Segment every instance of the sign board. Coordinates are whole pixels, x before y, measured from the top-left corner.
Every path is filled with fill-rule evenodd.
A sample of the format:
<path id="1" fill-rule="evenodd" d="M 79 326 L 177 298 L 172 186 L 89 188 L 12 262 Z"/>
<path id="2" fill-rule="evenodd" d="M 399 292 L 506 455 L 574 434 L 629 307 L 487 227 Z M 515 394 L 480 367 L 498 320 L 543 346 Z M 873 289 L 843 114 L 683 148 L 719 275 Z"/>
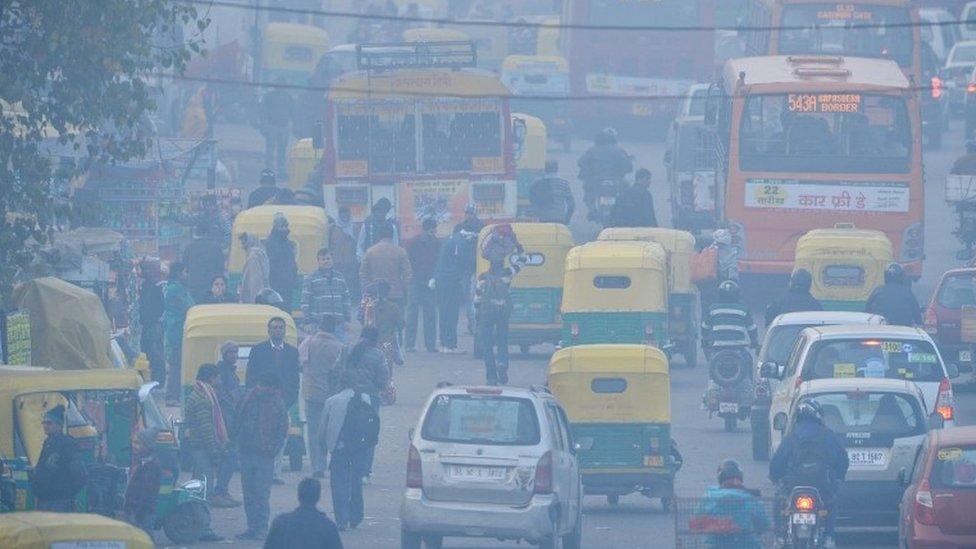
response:
<path id="1" fill-rule="evenodd" d="M 781 179 L 751 179 L 746 182 L 744 205 L 749 208 L 867 212 L 893 212 L 904 213 L 909 211 L 910 193 L 908 183 L 897 183 L 873 182 L 864 184 L 855 182 L 804 181 Z"/>

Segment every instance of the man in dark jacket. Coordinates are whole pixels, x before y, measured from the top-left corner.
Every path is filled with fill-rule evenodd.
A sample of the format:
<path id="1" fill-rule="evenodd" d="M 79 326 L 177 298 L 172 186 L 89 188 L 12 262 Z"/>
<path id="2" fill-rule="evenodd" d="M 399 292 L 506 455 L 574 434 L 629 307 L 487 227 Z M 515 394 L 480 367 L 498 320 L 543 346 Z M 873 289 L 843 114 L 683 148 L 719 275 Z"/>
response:
<path id="1" fill-rule="evenodd" d="M 641 168 L 635 174 L 635 180 L 633 184 L 622 192 L 615 203 L 611 213 L 610 226 L 619 227 L 658 227 L 656 218 L 653 197 L 649 189 L 652 177 L 652 173 L 648 170 Z"/>
<path id="2" fill-rule="evenodd" d="M 508 384 L 508 340 L 509 322 L 512 310 L 510 286 L 515 273 L 501 261 L 492 261 L 489 270 L 478 277 L 474 298 L 478 316 L 477 321 L 479 336 L 486 372 L 486 381 L 489 385 Z"/>
<path id="3" fill-rule="evenodd" d="M 423 315 L 424 342 L 428 352 L 436 352 L 436 307 L 434 290 L 428 286 L 435 268 L 441 244 L 436 235 L 437 221 L 431 217 L 422 221 L 423 232 L 406 243 L 406 248 L 413 272 L 412 283 L 409 291 L 406 324 L 406 351 L 411 352 L 415 351 L 419 317 Z"/>
<path id="4" fill-rule="evenodd" d="M 286 311 L 290 311 L 293 303 L 294 293 L 299 281 L 299 277 L 296 256 L 296 244 L 289 239 L 290 230 L 287 219 L 280 213 L 275 213 L 273 220 L 273 226 L 268 238 L 262 242 L 267 254 L 270 266 L 269 281 L 270 287 L 281 296 L 284 301 Z"/>
<path id="5" fill-rule="evenodd" d="M 220 243 L 212 237 L 207 226 L 201 224 L 194 228 L 193 239 L 183 251 L 182 260 L 187 269 L 187 288 L 196 303 L 202 303 L 206 302 L 214 279 L 224 273 L 224 250 Z"/>
<path id="6" fill-rule="evenodd" d="M 155 258 L 146 258 L 140 264 L 140 268 L 142 279 L 139 295 L 139 315 L 142 328 L 140 342 L 141 349 L 146 355 L 149 362 L 152 381 L 162 384 L 166 378 L 166 366 L 163 342 L 163 329 L 162 318 L 164 310 L 163 290 L 161 284 L 161 266 L 159 260 Z"/>
<path id="7" fill-rule="evenodd" d="M 394 245 L 399 246 L 399 233 L 395 221 L 387 217 L 393 206 L 390 200 L 385 197 L 380 199 L 372 206 L 370 215 L 364 220 L 357 239 L 357 257 L 361 262 L 370 248 L 381 240 L 381 233 L 389 231 L 391 241 Z"/>
<path id="8" fill-rule="evenodd" d="M 787 292 L 784 296 L 768 305 L 765 314 L 765 320 L 766 326 L 771 325 L 774 319 L 779 315 L 791 312 L 812 311 L 821 311 L 824 307 L 811 295 L 812 277 L 810 272 L 805 269 L 797 269 L 792 274 Z"/>
<path id="9" fill-rule="evenodd" d="M 533 183 L 530 190 L 530 202 L 534 216 L 541 222 L 569 224 L 575 209 L 575 203 L 569 182 L 558 175 L 558 161 L 550 160 L 546 162 L 544 175 Z"/>
<path id="10" fill-rule="evenodd" d="M 268 321 L 268 331 L 269 339 L 253 347 L 250 352 L 245 373 L 247 389 L 252 389 L 264 373 L 272 373 L 279 381 L 276 385 L 280 391 L 286 410 L 291 408 L 297 401 L 299 393 L 300 373 L 298 349 L 284 341 L 286 326 L 284 318 L 274 317 Z"/>
<path id="11" fill-rule="evenodd" d="M 284 444 L 288 428 L 288 416 L 279 391 L 280 378 L 272 371 L 262 371 L 253 378 L 248 374 L 247 379 L 255 384 L 242 401 L 238 414 L 239 420 L 235 437 L 240 451 L 241 479 L 247 526 L 246 531 L 238 535 L 237 539 L 258 540 L 266 538 L 270 513 L 270 493 L 273 480 L 275 459 Z"/>
<path id="12" fill-rule="evenodd" d="M 584 153 L 578 161 L 579 173 L 578 177 L 583 183 L 585 204 L 592 210 L 594 206 L 595 189 L 600 182 L 605 180 L 620 181 L 633 170 L 632 158 L 617 144 L 616 130 L 607 127 L 595 137 L 593 146 Z"/>
<path id="13" fill-rule="evenodd" d="M 866 312 L 883 316 L 889 325 L 920 326 L 923 322 L 920 305 L 912 292 L 901 265 L 893 263 L 886 268 L 884 276 L 884 284 L 874 289 L 867 302 L 865 308 Z"/>
<path id="14" fill-rule="evenodd" d="M 247 204 L 247 208 L 251 208 L 263 205 L 267 203 L 277 195 L 278 191 L 276 184 L 276 179 L 274 171 L 266 169 L 262 171 L 260 178 L 259 186 L 249 193 Z"/>
<path id="15" fill-rule="evenodd" d="M 237 431 L 237 410 L 245 394 L 244 388 L 236 372 L 239 349 L 239 345 L 233 341 L 225 341 L 220 348 L 220 360 L 216 365 L 219 371 L 218 377 L 213 387 L 217 397 L 226 429 L 229 434 Z M 214 507 L 239 507 L 242 503 L 229 495 L 229 484 L 232 477 L 239 467 L 239 453 L 235 439 L 231 438 L 225 452 L 217 465 L 217 476 L 213 495 L 209 504 Z"/>
<path id="16" fill-rule="evenodd" d="M 336 524 L 324 513 L 316 508 L 321 496 L 321 483 L 313 478 L 306 478 L 299 483 L 298 490 L 299 507 L 293 511 L 282 514 L 274 519 L 264 545 L 265 549 L 342 549 L 342 544 Z"/>
<path id="17" fill-rule="evenodd" d="M 85 483 L 86 476 L 80 453 L 72 437 L 64 433 L 65 409 L 60 403 L 44 414 L 42 424 L 46 437 L 37 463 L 30 477 L 31 486 L 37 501 L 36 510 L 58 512 L 71 512 L 75 510 L 75 498 Z"/>
<path id="18" fill-rule="evenodd" d="M 456 227 L 454 232 L 441 246 L 435 268 L 428 283 L 429 287 L 435 290 L 438 307 L 439 325 L 439 331 L 441 344 L 440 352 L 449 353 L 457 353 L 461 352 L 458 348 L 457 329 L 463 289 L 462 279 L 468 275 L 464 265 L 466 256 L 466 238 L 461 230 Z"/>

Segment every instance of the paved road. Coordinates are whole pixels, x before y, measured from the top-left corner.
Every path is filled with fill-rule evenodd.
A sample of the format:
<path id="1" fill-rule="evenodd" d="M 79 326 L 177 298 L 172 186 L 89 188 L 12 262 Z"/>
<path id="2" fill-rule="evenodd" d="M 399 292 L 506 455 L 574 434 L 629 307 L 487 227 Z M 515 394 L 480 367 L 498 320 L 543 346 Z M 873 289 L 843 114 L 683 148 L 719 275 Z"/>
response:
<path id="1" fill-rule="evenodd" d="M 408 430 L 415 426 L 421 405 L 433 386 L 442 380 L 458 384 L 483 382 L 482 364 L 468 356 L 447 356 L 422 353 L 408 356 L 407 364 L 395 372 L 399 402 L 381 410 L 383 424 L 373 483 L 365 488 L 367 519 L 359 529 L 343 534 L 346 547 L 385 549 L 399 545 L 398 503 L 404 485 Z M 673 433 L 687 461 L 677 477 L 677 494 L 694 497 L 713 481 L 716 464 L 723 458 L 737 458 L 744 467 L 747 483 L 770 493 L 771 486 L 765 479 L 766 464 L 751 461 L 748 428 L 736 433 L 725 433 L 718 419 L 709 420 L 700 407 L 701 395 L 706 385 L 707 373 L 703 367 L 691 371 L 676 363 L 672 371 L 672 399 Z M 607 506 L 604 498 L 586 498 L 584 542 L 585 547 L 671 547 L 674 543 L 672 516 L 662 512 L 657 502 L 638 496 L 627 496 L 614 509 Z M 942 181 L 950 163 L 962 150 L 961 129 L 956 127 L 947 140 L 945 150 L 930 152 L 926 158 L 927 187 L 926 238 L 927 263 L 921 282 L 915 287 L 920 300 L 926 300 L 939 273 L 958 263 L 953 257 L 958 245 L 951 234 L 954 220 L 942 199 Z M 512 355 L 511 383 L 522 386 L 543 383 L 551 348 L 536 347 L 529 356 Z M 663 175 L 662 146 L 656 143 L 627 144 L 639 164 Z M 230 537 L 244 529 L 242 509 L 213 510 L 216 531 Z M 285 473 L 286 485 L 273 488 L 272 505 L 277 513 L 294 507 L 295 487 L 302 474 Z M 976 422 L 976 394 L 956 394 L 961 423 Z M 864 547 L 893 546 L 894 537 L 848 537 L 841 540 L 844 545 Z M 587 144 L 578 142 L 572 154 L 553 152 L 568 179 L 573 180 L 575 160 Z M 658 174 L 655 195 L 659 220 L 670 218 L 667 193 Z M 515 546 L 488 540 L 449 540 L 445 540 L 448 547 L 494 547 Z M 591 239 L 598 228 L 579 220 L 572 225 L 578 240 Z M 322 507 L 331 513 L 328 493 Z M 461 344 L 471 349 L 470 337 Z M 232 490 L 240 493 L 236 478 Z M 241 547 L 257 546 L 232 542 Z"/>

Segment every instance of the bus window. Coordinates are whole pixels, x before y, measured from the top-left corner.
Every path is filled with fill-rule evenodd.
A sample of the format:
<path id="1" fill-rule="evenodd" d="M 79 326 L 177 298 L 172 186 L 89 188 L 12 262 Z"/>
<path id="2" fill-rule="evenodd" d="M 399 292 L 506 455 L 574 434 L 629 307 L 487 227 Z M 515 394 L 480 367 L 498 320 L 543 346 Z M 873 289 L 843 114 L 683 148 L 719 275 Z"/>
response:
<path id="1" fill-rule="evenodd" d="M 502 155 L 502 125 L 498 106 L 482 104 L 449 104 L 430 104 L 422 107 L 423 161 L 423 169 L 428 172 L 459 171 L 472 171 L 474 159 L 500 159 Z"/>
<path id="2" fill-rule="evenodd" d="M 905 100 L 900 97 L 864 94 L 795 93 L 750 96 L 747 101 L 740 127 L 740 163 L 743 170 L 830 173 L 908 173 L 911 167 L 910 155 L 912 139 Z"/>
<path id="3" fill-rule="evenodd" d="M 416 159 L 415 116 L 404 110 L 385 109 L 381 113 L 379 107 L 367 114 L 361 108 L 345 109 L 340 105 L 337 117 L 337 130 L 340 137 L 337 141 L 337 153 L 339 161 L 365 160 L 368 164 L 369 171 L 375 173 L 411 173 L 416 171 Z"/>
<path id="4" fill-rule="evenodd" d="M 786 55 L 818 52 L 827 54 L 882 58 L 890 58 L 903 67 L 910 67 L 913 63 L 914 29 L 910 23 L 910 7 L 825 3 L 784 4 L 781 25 L 785 27 L 780 36 L 779 53 Z M 851 26 L 861 26 L 870 28 L 847 28 Z"/>

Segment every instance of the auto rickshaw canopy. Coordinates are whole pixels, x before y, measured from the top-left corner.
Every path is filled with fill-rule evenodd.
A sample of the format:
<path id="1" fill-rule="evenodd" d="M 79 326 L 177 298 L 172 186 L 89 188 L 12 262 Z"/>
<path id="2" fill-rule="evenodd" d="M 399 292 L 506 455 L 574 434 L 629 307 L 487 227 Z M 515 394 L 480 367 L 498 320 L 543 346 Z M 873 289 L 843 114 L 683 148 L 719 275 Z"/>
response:
<path id="1" fill-rule="evenodd" d="M 285 342 L 297 347 L 298 337 L 297 328 L 291 316 L 273 306 L 252 304 L 209 304 L 193 306 L 188 312 L 185 320 L 183 337 L 181 379 L 184 386 L 192 384 L 200 365 L 207 363 L 216 363 L 219 359 L 219 348 L 225 342 L 231 340 L 239 344 L 241 348 L 239 356 L 238 373 L 242 380 L 245 372 L 243 368 L 249 355 L 250 347 L 267 339 L 267 325 L 272 318 L 277 317 L 284 319 L 286 326 Z"/>
<path id="2" fill-rule="evenodd" d="M 799 239 L 796 246 L 796 253 L 797 257 L 817 259 L 821 258 L 828 259 L 847 256 L 870 259 L 889 262 L 893 260 L 893 246 L 884 232 L 875 230 L 848 228 L 813 229 Z"/>
<path id="3" fill-rule="evenodd" d="M 296 260 L 300 273 L 307 274 L 318 268 L 316 256 L 319 249 L 325 247 L 328 235 L 328 226 L 324 208 L 314 206 L 274 205 L 264 205 L 244 210 L 237 215 L 234 221 L 229 261 L 229 272 L 240 273 L 243 269 L 246 256 L 238 237 L 244 233 L 255 235 L 264 240 L 271 231 L 275 214 L 280 213 L 288 220 L 290 232 L 289 238 L 296 244 Z M 289 296 L 281 296 L 287 300 Z"/>
<path id="4" fill-rule="evenodd" d="M 797 243 L 795 251 L 795 268 L 806 268 L 811 273 L 813 280 L 811 291 L 813 296 L 825 302 L 825 308 L 850 308 L 861 309 L 875 287 L 883 283 L 883 273 L 888 264 L 894 261 L 893 245 L 882 231 L 848 228 L 814 229 L 801 237 Z"/>
<path id="5" fill-rule="evenodd" d="M 666 355 L 657 347 L 635 344 L 595 344 L 568 347 L 556 352 L 550 360 L 548 379 L 549 386 L 566 410 L 572 422 L 670 422 L 670 389 L 669 366 Z"/>
<path id="6" fill-rule="evenodd" d="M 289 151 L 288 158 L 288 187 L 292 190 L 297 190 L 302 188 L 306 183 L 308 178 L 323 155 L 323 151 L 314 149 L 312 138 L 304 138 L 295 141 Z"/>
<path id="7" fill-rule="evenodd" d="M 527 263 L 512 280 L 512 288 L 549 287 L 562 287 L 566 255 L 574 245 L 572 234 L 566 225 L 556 223 L 519 222 L 510 224 L 518 240 L 524 248 L 527 256 Z M 489 263 L 479 254 L 477 258 L 477 274 L 488 271 Z M 492 226 L 488 225 L 481 230 L 478 239 L 479 250 L 484 240 L 492 230 Z"/>
<path id="8" fill-rule="evenodd" d="M 597 311 L 667 311 L 668 288 L 667 256 L 663 247 L 658 243 L 631 241 L 596 241 L 572 248 L 566 256 L 562 312 Z"/>
<path id="9" fill-rule="evenodd" d="M 20 549 L 93 547 L 114 547 L 118 543 L 122 543 L 126 549 L 152 549 L 155 545 L 148 535 L 141 529 L 127 523 L 96 514 L 78 513 L 57 513 L 32 511 L 0 514 L 0 547 L 7 549 Z"/>
<path id="10" fill-rule="evenodd" d="M 621 227 L 603 229 L 597 239 L 601 241 L 624 241 L 631 240 L 655 242 L 661 245 L 668 254 L 671 289 L 673 293 L 694 293 L 696 289 L 691 279 L 691 262 L 696 252 L 695 245 L 696 241 L 694 235 L 687 231 L 667 228 L 647 227 Z"/>
<path id="11" fill-rule="evenodd" d="M 542 172 L 545 168 L 547 157 L 547 129 L 543 121 L 537 117 L 522 113 L 511 113 L 513 132 L 520 132 L 520 127 L 524 126 L 524 135 L 520 140 L 521 147 L 516 146 L 516 166 L 517 170 L 537 171 Z"/>

